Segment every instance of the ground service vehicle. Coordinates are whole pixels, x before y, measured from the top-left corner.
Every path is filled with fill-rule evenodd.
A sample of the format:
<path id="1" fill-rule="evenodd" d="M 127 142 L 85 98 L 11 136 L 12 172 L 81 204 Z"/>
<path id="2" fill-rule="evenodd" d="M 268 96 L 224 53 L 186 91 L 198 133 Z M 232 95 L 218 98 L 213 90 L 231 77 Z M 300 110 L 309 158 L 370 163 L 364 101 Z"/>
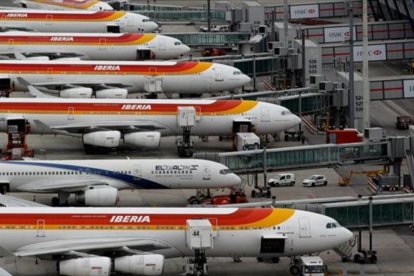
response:
<path id="1" fill-rule="evenodd" d="M 318 256 L 301 256 L 295 260 L 295 266 L 292 266 L 290 270 L 292 274 L 296 275 L 305 276 L 324 276 L 327 271 L 326 265 L 324 265 L 323 260 Z"/>
<path id="2" fill-rule="evenodd" d="M 363 134 L 362 134 L 356 129 L 330 129 L 326 131 L 326 142 L 328 143 L 339 144 L 350 143 L 354 143 L 363 142 Z"/>
<path id="3" fill-rule="evenodd" d="M 272 187 L 283 186 L 294 186 L 295 184 L 295 175 L 292 173 L 281 173 L 274 176 L 268 180 L 268 185 Z"/>
<path id="4" fill-rule="evenodd" d="M 236 136 L 236 147 L 237 151 L 253 150 L 261 148 L 260 147 L 260 139 L 255 133 L 249 132 L 243 132 L 241 133 L 237 133 Z"/>
<path id="5" fill-rule="evenodd" d="M 327 178 L 323 175 L 313 175 L 303 180 L 302 185 L 303 183 L 303 186 L 307 187 L 322 186 L 326 186 L 328 183 Z"/>

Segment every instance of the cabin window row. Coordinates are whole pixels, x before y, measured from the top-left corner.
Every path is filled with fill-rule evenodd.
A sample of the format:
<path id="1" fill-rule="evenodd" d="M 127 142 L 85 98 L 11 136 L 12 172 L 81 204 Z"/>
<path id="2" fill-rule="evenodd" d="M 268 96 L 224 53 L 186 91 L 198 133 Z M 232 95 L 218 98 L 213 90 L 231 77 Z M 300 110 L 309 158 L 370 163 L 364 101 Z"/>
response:
<path id="1" fill-rule="evenodd" d="M 107 175 L 110 173 L 108 172 L 99 172 L 92 171 L 94 172 L 86 171 L 50 171 L 36 172 L 32 172 L 28 171 L 30 172 L 1 172 L 0 175 L 5 176 L 22 176 L 47 175 L 71 175 L 88 174 Z M 118 171 L 114 172 L 110 172 L 112 173 L 127 174 L 131 174 L 131 171 Z"/>

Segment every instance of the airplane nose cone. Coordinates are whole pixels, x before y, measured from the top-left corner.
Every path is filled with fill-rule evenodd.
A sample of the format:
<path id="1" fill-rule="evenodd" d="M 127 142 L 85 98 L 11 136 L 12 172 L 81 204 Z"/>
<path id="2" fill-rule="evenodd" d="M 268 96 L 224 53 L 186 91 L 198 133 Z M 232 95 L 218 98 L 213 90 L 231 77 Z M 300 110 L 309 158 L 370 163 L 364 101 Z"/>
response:
<path id="1" fill-rule="evenodd" d="M 300 124 L 302 121 L 300 117 L 295 115 L 293 115 L 294 119 L 293 118 L 294 124 L 295 126 Z"/>
<path id="2" fill-rule="evenodd" d="M 158 30 L 159 29 L 159 25 L 157 23 L 153 22 L 148 22 L 148 26 L 147 29 L 148 27 L 147 31 L 149 32 L 153 32 Z"/>
<path id="3" fill-rule="evenodd" d="M 241 179 L 238 175 L 234 174 L 232 174 L 232 177 L 230 182 L 231 184 L 231 186 L 236 186 L 241 184 Z"/>
<path id="4" fill-rule="evenodd" d="M 243 85 L 247 84 L 251 82 L 251 78 L 248 76 L 244 74 L 243 74 L 241 78 L 242 85 Z"/>
<path id="5" fill-rule="evenodd" d="M 350 240 L 354 237 L 353 233 L 351 231 L 344 227 L 344 237 L 345 241 L 349 241 Z"/>
<path id="6" fill-rule="evenodd" d="M 182 45 L 182 49 L 181 53 L 182 51 L 182 55 L 187 54 L 191 51 L 191 48 L 186 45 Z"/>

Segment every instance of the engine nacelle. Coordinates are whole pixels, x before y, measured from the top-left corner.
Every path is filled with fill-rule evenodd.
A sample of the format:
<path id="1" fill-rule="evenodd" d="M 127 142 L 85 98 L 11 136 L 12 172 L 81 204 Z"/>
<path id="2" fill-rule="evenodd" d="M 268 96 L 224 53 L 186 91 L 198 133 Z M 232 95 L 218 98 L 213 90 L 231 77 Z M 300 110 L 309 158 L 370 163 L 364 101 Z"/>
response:
<path id="1" fill-rule="evenodd" d="M 160 132 L 136 132 L 132 133 L 129 133 L 124 135 L 124 142 L 127 144 L 143 148 L 158 148 L 160 144 L 161 135 Z"/>
<path id="2" fill-rule="evenodd" d="M 107 257 L 90 257 L 86 258 L 82 258 L 66 260 L 59 262 L 59 271 L 60 275 L 75 276 L 99 276 L 110 275 L 111 269 L 111 259 Z"/>
<path id="3" fill-rule="evenodd" d="M 123 99 L 127 98 L 128 92 L 128 90 L 127 89 L 119 88 L 112 88 L 108 89 L 96 90 L 96 98 L 110 98 Z"/>
<path id="4" fill-rule="evenodd" d="M 151 254 L 149 255 L 139 255 L 127 256 L 115 258 L 114 263 L 114 268 L 116 272 L 139 275 L 161 275 L 163 271 L 164 263 L 164 256 L 157 254 Z"/>
<path id="5" fill-rule="evenodd" d="M 118 198 L 118 191 L 116 188 L 108 186 L 102 187 L 96 186 L 98 187 L 92 187 L 79 194 L 76 194 L 76 201 L 77 203 L 89 206 L 115 206 L 117 202 Z"/>
<path id="6" fill-rule="evenodd" d="M 87 145 L 97 146 L 99 147 L 112 148 L 120 146 L 121 134 L 119 131 L 94 131 L 96 132 L 87 133 L 83 135 L 83 143 Z"/>
<path id="7" fill-rule="evenodd" d="M 60 91 L 60 97 L 65 98 L 91 98 L 92 96 L 93 91 L 92 88 L 84 87 L 76 87 L 74 88 L 69 88 L 61 90 Z"/>

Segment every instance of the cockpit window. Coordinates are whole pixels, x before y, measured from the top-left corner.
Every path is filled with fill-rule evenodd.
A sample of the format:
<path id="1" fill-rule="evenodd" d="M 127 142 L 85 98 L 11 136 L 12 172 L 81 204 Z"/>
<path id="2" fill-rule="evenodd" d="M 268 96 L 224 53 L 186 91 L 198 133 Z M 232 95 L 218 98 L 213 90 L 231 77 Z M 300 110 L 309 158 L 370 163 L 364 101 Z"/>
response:
<path id="1" fill-rule="evenodd" d="M 181 45 L 183 43 L 179 42 L 175 42 L 174 45 Z"/>
<path id="2" fill-rule="evenodd" d="M 291 115 L 292 113 L 288 110 L 284 111 L 282 111 L 281 115 Z"/>
<path id="3" fill-rule="evenodd" d="M 149 22 L 151 20 L 147 19 L 143 19 L 142 22 Z"/>
<path id="4" fill-rule="evenodd" d="M 232 173 L 233 172 L 229 169 L 222 169 L 221 171 L 220 169 L 220 174 L 223 174 L 224 175 Z"/>
<path id="5" fill-rule="evenodd" d="M 233 75 L 241 75 L 241 72 L 239 71 L 235 71 L 234 70 Z"/>
<path id="6" fill-rule="evenodd" d="M 331 222 L 333 223 L 327 223 L 326 228 L 329 229 L 334 228 L 338 228 L 340 227 L 339 223 L 335 222 Z"/>

